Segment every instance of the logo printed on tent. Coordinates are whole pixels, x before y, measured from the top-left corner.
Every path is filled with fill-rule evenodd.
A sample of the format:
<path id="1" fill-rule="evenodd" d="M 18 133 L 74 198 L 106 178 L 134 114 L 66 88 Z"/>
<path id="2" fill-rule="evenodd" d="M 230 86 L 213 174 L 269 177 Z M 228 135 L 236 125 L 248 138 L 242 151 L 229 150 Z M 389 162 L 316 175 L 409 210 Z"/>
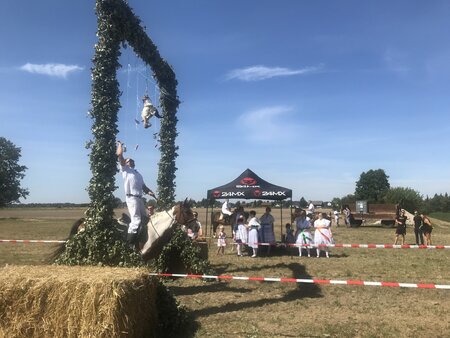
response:
<path id="1" fill-rule="evenodd" d="M 247 178 L 244 178 L 239 182 L 243 185 L 255 185 L 257 183 L 256 179 L 249 177 L 245 177 Z"/>
<path id="2" fill-rule="evenodd" d="M 253 194 L 254 194 L 255 197 L 257 197 L 261 196 L 261 191 L 262 190 L 256 189 Z"/>
<path id="3" fill-rule="evenodd" d="M 217 190 L 213 192 L 213 197 L 217 198 L 221 196 L 221 192 Z"/>

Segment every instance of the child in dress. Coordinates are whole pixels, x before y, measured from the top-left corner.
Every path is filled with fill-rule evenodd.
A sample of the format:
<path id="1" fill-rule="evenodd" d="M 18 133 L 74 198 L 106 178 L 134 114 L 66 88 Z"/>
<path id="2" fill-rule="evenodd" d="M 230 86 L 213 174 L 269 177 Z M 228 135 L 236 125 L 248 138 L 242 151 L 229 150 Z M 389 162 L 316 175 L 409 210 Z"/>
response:
<path id="1" fill-rule="evenodd" d="M 217 254 L 224 254 L 224 250 L 226 245 L 226 234 L 224 231 L 224 227 L 225 226 L 221 225 L 219 227 L 217 246 L 218 246 Z"/>
<path id="2" fill-rule="evenodd" d="M 285 227 L 286 229 L 286 243 L 289 244 L 295 243 L 294 231 L 293 230 L 290 223 L 286 223 Z"/>
<path id="3" fill-rule="evenodd" d="M 248 239 L 247 227 L 245 226 L 244 222 L 244 218 L 241 214 L 238 219 L 237 223 L 238 223 L 236 232 L 235 233 L 235 238 L 237 249 L 237 254 L 238 256 L 242 256 L 242 251 L 243 243 L 247 243 Z"/>

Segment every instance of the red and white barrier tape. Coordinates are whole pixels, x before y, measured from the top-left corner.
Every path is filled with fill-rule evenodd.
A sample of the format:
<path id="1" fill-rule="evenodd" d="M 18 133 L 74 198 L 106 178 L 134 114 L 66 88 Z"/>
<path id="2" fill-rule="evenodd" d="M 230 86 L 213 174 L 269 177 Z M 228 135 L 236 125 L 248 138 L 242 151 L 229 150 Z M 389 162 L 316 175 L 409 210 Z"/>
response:
<path id="1" fill-rule="evenodd" d="M 339 248 L 366 248 L 370 249 L 374 248 L 381 249 L 379 248 L 386 249 L 450 249 L 450 245 L 403 245 L 381 244 L 321 244 L 317 245 L 313 244 L 304 244 L 272 243 L 239 243 L 233 242 L 229 244 L 235 245 L 242 244 L 247 245 L 252 244 L 256 244 L 259 246 L 270 246 L 278 244 L 284 246 L 310 248 L 322 247 Z M 29 240 L 7 239 L 0 239 L 0 243 L 65 243 L 65 240 Z M 208 244 L 205 242 L 197 242 L 195 243 L 202 244 Z"/>
<path id="2" fill-rule="evenodd" d="M 434 289 L 450 289 L 450 285 L 427 284 L 419 283 L 409 283 L 387 282 L 374 282 L 354 280 L 332 280 L 310 279 L 283 278 L 249 277 L 244 277 L 225 275 L 216 276 L 206 275 L 181 274 L 159 273 L 150 273 L 151 276 L 196 279 L 207 279 L 240 280 L 252 281 L 275 282 L 300 283 L 319 284 L 346 285 L 378 286 L 393 287 L 415 288 Z"/>
<path id="3" fill-rule="evenodd" d="M 63 240 L 18 240 L 0 239 L 0 243 L 27 243 L 25 244 L 32 243 L 64 243 L 67 241 Z"/>
<path id="4" fill-rule="evenodd" d="M 380 248 L 389 249 L 387 248 L 396 249 L 450 249 L 450 246 L 440 245 L 403 245 L 381 244 L 322 244 L 318 245 L 310 244 L 312 245 L 305 244 L 301 245 L 297 244 L 286 244 L 284 245 L 299 247 L 299 246 L 306 247 L 310 246 L 311 247 L 324 247 L 347 248 Z"/>
<path id="5" fill-rule="evenodd" d="M 320 247 L 343 248 L 367 248 L 372 249 L 370 248 L 397 249 L 450 249 L 450 246 L 444 245 L 403 245 L 381 244 L 321 244 L 317 245 L 315 244 L 311 244 L 277 243 L 282 246 L 313 248 Z M 277 245 L 274 243 L 238 243 L 234 242 L 230 244 L 236 245 L 239 244 L 251 245 L 249 244 L 255 244 L 259 246 L 270 246 Z"/>

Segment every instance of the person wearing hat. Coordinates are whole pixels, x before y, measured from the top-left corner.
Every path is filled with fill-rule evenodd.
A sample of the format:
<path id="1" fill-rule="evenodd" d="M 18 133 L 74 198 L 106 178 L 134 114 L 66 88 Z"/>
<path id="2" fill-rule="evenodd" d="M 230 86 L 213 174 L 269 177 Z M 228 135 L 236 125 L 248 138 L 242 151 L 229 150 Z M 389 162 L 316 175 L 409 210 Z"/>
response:
<path id="1" fill-rule="evenodd" d="M 130 245 L 135 246 L 138 242 L 138 232 L 139 228 L 144 226 L 143 222 L 147 217 L 147 212 L 142 198 L 144 193 L 154 197 L 155 195 L 145 184 L 142 176 L 135 168 L 135 163 L 133 159 L 129 158 L 125 159 L 123 156 L 124 149 L 123 148 L 122 143 L 118 142 L 116 154 L 117 154 L 120 165 L 120 169 L 124 182 L 124 188 L 126 196 L 126 203 L 130 215 L 131 221 L 128 228 L 127 241 Z"/>
<path id="2" fill-rule="evenodd" d="M 417 210 L 415 212 L 414 210 L 414 215 L 413 219 L 414 223 L 414 234 L 415 232 L 416 245 L 425 245 L 424 244 L 424 240 L 422 230 L 423 218 L 422 220 L 421 214 L 420 216 Z M 420 240 L 420 244 L 419 244 L 419 240 Z"/>

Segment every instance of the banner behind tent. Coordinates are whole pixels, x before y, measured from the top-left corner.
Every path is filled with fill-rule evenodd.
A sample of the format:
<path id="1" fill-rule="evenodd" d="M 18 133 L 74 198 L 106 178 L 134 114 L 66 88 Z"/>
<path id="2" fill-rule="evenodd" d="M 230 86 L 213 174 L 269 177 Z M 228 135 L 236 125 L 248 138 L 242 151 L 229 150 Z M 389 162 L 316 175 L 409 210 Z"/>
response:
<path id="1" fill-rule="evenodd" d="M 207 194 L 207 198 L 212 200 L 219 199 L 250 199 L 273 200 L 283 200 L 288 198 L 292 198 L 292 190 L 272 184 L 262 179 L 251 170 L 247 169 L 243 173 L 230 183 L 208 190 Z"/>

